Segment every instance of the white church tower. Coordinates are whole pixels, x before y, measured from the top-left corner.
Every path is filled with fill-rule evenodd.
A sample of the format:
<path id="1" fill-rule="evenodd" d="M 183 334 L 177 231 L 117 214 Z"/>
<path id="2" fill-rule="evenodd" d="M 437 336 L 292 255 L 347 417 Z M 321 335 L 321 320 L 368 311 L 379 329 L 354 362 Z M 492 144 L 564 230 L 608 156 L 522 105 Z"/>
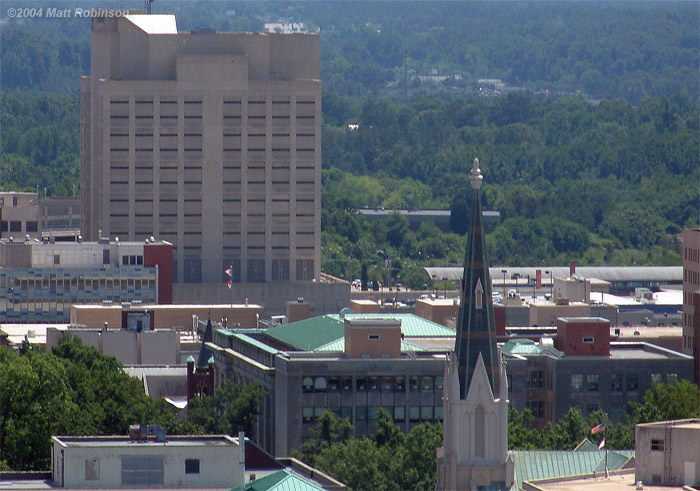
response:
<path id="1" fill-rule="evenodd" d="M 512 457 L 508 455 L 508 415 L 507 382 L 505 367 L 497 347 L 495 325 L 491 292 L 492 288 L 485 251 L 480 190 L 482 178 L 478 159 L 475 158 L 470 178 L 473 190 L 470 228 L 468 234 L 455 348 L 447 360 L 443 393 L 444 419 L 444 446 L 438 449 L 438 489 L 455 490 L 510 490 L 514 480 L 514 465 Z"/>

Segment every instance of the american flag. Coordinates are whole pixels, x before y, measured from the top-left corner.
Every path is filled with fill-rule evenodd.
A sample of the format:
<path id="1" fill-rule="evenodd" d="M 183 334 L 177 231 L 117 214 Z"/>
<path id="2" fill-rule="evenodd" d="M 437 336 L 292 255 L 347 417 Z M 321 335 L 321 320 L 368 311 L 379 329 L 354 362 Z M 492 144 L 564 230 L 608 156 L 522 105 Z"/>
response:
<path id="1" fill-rule="evenodd" d="M 603 422 L 592 428 L 590 432 L 592 434 L 596 434 L 605 431 L 605 423 Z"/>

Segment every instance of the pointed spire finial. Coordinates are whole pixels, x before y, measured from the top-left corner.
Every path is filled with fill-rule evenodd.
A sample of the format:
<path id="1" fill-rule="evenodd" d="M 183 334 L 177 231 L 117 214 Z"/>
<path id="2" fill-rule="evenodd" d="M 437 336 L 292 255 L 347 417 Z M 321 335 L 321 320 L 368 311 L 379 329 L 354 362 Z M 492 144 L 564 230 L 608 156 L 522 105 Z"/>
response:
<path id="1" fill-rule="evenodd" d="M 473 189 L 479 189 L 482 183 L 483 177 L 479 168 L 479 161 L 476 157 L 473 162 L 473 167 L 470 176 L 471 185 Z"/>

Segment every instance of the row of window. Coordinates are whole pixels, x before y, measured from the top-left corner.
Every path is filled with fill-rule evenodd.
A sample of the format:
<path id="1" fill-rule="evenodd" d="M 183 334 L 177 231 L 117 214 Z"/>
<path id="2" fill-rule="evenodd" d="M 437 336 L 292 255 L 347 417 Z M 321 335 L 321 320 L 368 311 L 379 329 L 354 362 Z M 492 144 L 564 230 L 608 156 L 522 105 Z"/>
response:
<path id="1" fill-rule="evenodd" d="M 636 373 L 627 373 L 626 375 L 621 373 L 613 373 L 610 377 L 610 392 L 622 393 L 626 390 L 632 392 L 637 392 L 639 385 L 639 375 Z M 599 375 L 595 374 L 589 374 L 585 376 L 585 381 L 583 374 L 575 374 L 571 376 L 570 390 L 574 392 L 579 392 L 583 391 L 592 392 L 599 392 Z M 651 383 L 662 383 L 664 380 L 663 374 L 659 373 L 651 373 Z M 674 373 L 666 373 L 666 383 L 674 383 L 678 381 L 678 374 Z"/>
<path id="2" fill-rule="evenodd" d="M 398 393 L 405 392 L 407 388 L 411 392 L 430 392 L 435 390 L 442 391 L 443 387 L 443 377 L 419 376 L 402 377 L 380 376 L 371 376 L 367 377 L 356 377 L 353 384 L 353 377 L 305 377 L 302 381 L 302 389 L 304 393 L 353 392 L 353 387 L 356 392 L 375 391 L 390 393 Z"/>
<path id="3" fill-rule="evenodd" d="M 408 408 L 402 404 L 401 406 L 382 406 L 383 409 L 393 418 L 395 422 L 403 422 L 407 420 L 411 422 L 430 421 L 443 420 L 443 406 L 409 406 Z M 340 417 L 352 421 L 353 413 L 353 408 L 350 406 L 342 406 L 329 408 L 321 407 L 302 407 L 302 422 L 306 424 L 314 424 L 319 417 L 328 409 Z M 355 421 L 375 421 L 377 417 L 378 406 L 356 406 L 354 414 Z"/>
<path id="4" fill-rule="evenodd" d="M 3 220 L 0 223 L 0 232 L 38 232 L 38 221 L 26 221 L 26 222 L 10 220 L 11 221 Z M 24 222 L 24 228 L 22 225 Z"/>
<path id="5" fill-rule="evenodd" d="M 247 283 L 261 283 L 266 281 L 265 270 L 266 260 L 262 258 L 253 258 L 246 261 L 247 266 L 246 279 Z M 223 259 L 222 268 L 222 281 L 234 283 L 240 283 L 242 278 L 241 259 Z M 201 283 L 201 258 L 184 258 L 183 283 Z M 290 281 L 290 261 L 286 259 L 271 259 L 270 281 Z M 311 281 L 314 276 L 314 261 L 310 259 L 296 259 L 296 281 Z M 177 270 L 177 260 L 174 258 L 173 267 L 174 275 Z M 176 275 L 173 281 L 177 281 Z"/>

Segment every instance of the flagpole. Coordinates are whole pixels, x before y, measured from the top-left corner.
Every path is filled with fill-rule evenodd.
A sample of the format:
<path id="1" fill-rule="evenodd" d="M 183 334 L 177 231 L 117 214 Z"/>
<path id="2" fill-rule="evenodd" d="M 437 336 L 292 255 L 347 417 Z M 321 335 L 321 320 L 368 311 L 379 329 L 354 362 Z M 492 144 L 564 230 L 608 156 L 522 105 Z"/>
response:
<path id="1" fill-rule="evenodd" d="M 608 462 L 608 443 L 606 438 L 607 430 L 607 421 L 604 428 L 604 438 L 603 436 L 605 443 L 605 477 L 607 478 L 609 477 Z"/>

